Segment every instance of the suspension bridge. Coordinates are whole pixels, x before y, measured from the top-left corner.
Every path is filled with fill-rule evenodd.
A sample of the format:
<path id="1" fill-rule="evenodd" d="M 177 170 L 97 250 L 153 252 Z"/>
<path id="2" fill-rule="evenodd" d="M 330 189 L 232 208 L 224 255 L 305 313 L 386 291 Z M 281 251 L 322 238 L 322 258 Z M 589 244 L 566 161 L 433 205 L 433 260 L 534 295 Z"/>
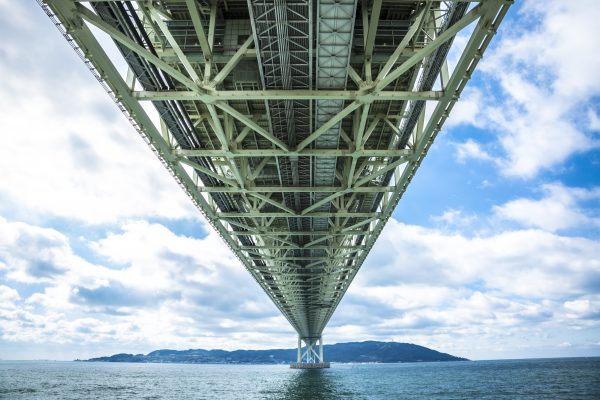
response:
<path id="1" fill-rule="evenodd" d="M 298 333 L 298 356 L 294 368 L 328 368 L 322 349 L 323 330 L 404 193 L 476 67 L 512 2 L 508 0 L 455 1 L 355 0 L 38 0 L 44 11 L 217 232 Z M 455 35 L 461 34 L 461 45 L 453 47 Z"/>

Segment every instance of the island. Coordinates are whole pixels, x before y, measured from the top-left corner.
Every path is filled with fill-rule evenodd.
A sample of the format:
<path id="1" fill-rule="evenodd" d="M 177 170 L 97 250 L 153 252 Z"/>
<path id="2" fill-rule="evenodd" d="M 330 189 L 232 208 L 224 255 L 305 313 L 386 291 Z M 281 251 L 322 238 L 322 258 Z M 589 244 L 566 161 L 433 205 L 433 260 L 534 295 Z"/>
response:
<path id="1" fill-rule="evenodd" d="M 123 353 L 107 356 L 75 361 L 90 362 L 118 362 L 141 363 L 178 363 L 201 364 L 288 364 L 296 360 L 297 349 L 241 350 L 228 351 L 224 350 L 208 350 L 200 349 L 176 350 L 162 349 L 145 354 L 131 354 Z M 328 362 L 341 363 L 394 363 L 417 362 L 468 361 L 467 359 L 440 352 L 418 345 L 407 343 L 371 341 L 340 343 L 324 346 L 325 357 Z"/>

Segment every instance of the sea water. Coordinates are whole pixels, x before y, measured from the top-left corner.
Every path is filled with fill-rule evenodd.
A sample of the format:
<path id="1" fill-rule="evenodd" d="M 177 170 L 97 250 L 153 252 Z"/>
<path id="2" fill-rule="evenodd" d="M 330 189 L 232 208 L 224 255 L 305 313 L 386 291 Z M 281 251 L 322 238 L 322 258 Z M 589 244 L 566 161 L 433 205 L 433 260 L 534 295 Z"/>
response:
<path id="1" fill-rule="evenodd" d="M 5 399 L 234 399 L 516 399 L 600 399 L 600 358 L 573 358 L 569 359 L 552 359 L 386 364 L 333 364 L 329 370 L 294 370 L 285 365 L 217 365 L 106 363 L 27 361 L 0 361 L 0 398 Z"/>

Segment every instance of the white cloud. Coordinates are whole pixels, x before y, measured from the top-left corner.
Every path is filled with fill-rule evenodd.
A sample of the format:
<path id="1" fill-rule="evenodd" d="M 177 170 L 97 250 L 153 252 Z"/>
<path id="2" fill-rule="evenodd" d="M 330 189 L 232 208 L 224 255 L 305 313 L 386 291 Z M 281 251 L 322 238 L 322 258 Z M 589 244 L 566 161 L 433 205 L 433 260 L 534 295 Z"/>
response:
<path id="1" fill-rule="evenodd" d="M 453 209 L 449 209 L 444 211 L 441 215 L 433 216 L 432 215 L 431 220 L 435 222 L 440 223 L 448 227 L 459 228 L 465 228 L 473 224 L 477 220 L 477 216 L 473 214 L 467 214 L 462 210 Z"/>
<path id="2" fill-rule="evenodd" d="M 600 90 L 600 81 L 594 78 L 600 65 L 599 43 L 588 35 L 587 27 L 594 26 L 600 12 L 593 7 L 597 4 L 594 0 L 581 0 L 576 2 L 547 1 L 542 4 L 538 2 L 530 1 L 524 5 L 523 12 L 528 16 L 542 18 L 542 23 L 539 30 L 525 37 L 519 42 L 514 43 L 517 47 L 515 54 L 517 59 L 530 60 L 538 65 L 553 66 L 557 79 L 551 82 L 554 90 L 563 96 L 577 100 L 588 97 Z M 543 44 L 552 43 L 551 47 Z"/>
<path id="3" fill-rule="evenodd" d="M 586 238 L 565 237 L 538 230 L 525 230 L 509 231 L 483 236 L 468 237 L 455 233 L 444 233 L 438 230 L 403 224 L 391 219 L 385 228 L 363 270 L 358 276 L 357 282 L 368 281 L 372 285 L 385 285 L 397 282 L 453 287 L 460 287 L 472 285 L 483 286 L 486 290 L 511 296 L 521 296 L 525 298 L 541 298 L 585 293 L 587 278 L 600 272 L 600 247 L 598 242 Z"/>
<path id="4" fill-rule="evenodd" d="M 65 235 L 53 229 L 42 228 L 19 222 L 10 222 L 0 216 L 0 261 L 0 272 L 4 271 L 7 278 L 13 281 L 29 284 L 40 284 L 60 281 L 67 275 L 71 274 L 74 280 L 80 271 L 86 271 L 85 277 L 88 283 L 97 272 L 94 266 L 74 254 L 68 244 L 68 240 Z"/>
<path id="5" fill-rule="evenodd" d="M 501 134 L 500 143 L 506 153 L 506 157 L 501 162 L 502 173 L 511 176 L 526 178 L 533 178 L 540 170 L 550 168 L 561 163 L 574 153 L 586 151 L 592 147 L 592 141 L 580 129 L 563 114 L 569 106 L 560 101 L 554 101 L 550 95 L 539 93 L 537 97 L 529 99 L 526 104 L 503 105 L 498 108 L 492 108 L 487 111 L 490 121 Z"/>
<path id="6" fill-rule="evenodd" d="M 570 301 L 566 301 L 563 305 L 568 317 L 574 319 L 590 318 L 596 320 L 600 319 L 600 298 L 596 293 L 595 295 Z"/>
<path id="7" fill-rule="evenodd" d="M 600 117 L 592 108 L 588 109 L 588 119 L 589 123 L 588 124 L 588 128 L 593 131 L 600 131 Z"/>
<path id="8" fill-rule="evenodd" d="M 445 123 L 445 128 L 450 128 L 462 124 L 470 124 L 474 126 L 481 126 L 484 121 L 480 118 L 480 114 L 484 99 L 483 93 L 476 87 L 469 86 L 465 88 L 461 95 L 460 99 L 453 108 L 448 119 Z"/>
<path id="9" fill-rule="evenodd" d="M 38 7 L 27 19 L 35 22 L 21 24 L 15 18 L 11 7 L 10 17 L 0 19 L 3 30 L 10 30 L 10 34 L 5 35 L 0 56 L 0 93 L 17 95 L 0 95 L 0 130 L 11 136 L 0 148 L 0 194 L 5 202 L 4 207 L 12 207 L 29 219 L 60 217 L 76 219 L 93 224 L 114 222 L 125 217 L 159 217 L 174 218 L 197 217 L 199 213 L 173 179 L 130 125 L 51 23 Z M 39 33 L 38 21 L 50 33 L 46 35 Z M 15 5 L 19 16 L 21 7 Z"/>
<path id="10" fill-rule="evenodd" d="M 87 240 L 87 247 L 96 257 L 110 263 L 112 267 L 91 263 L 75 253 L 70 239 L 53 229 L 41 228 L 24 223 L 7 221 L 0 218 L 0 274 L 8 286 L 0 285 L 0 338 L 6 341 L 46 343 L 101 343 L 144 344 L 149 350 L 159 346 L 186 347 L 231 348 L 237 345 L 235 338 L 244 338 L 246 346 L 270 347 L 275 343 L 282 345 L 293 342 L 292 328 L 228 249 L 217 234 L 212 232 L 200 239 L 177 235 L 162 225 L 139 221 L 127 222 L 117 231 L 96 240 Z M 25 298 L 9 285 L 14 283 L 42 285 Z"/>
<path id="11" fill-rule="evenodd" d="M 486 161 L 496 161 L 489 153 L 482 149 L 480 144 L 472 139 L 468 139 L 466 142 L 462 143 L 456 145 L 457 149 L 457 156 L 459 161 L 463 162 L 468 159 L 474 159 Z"/>
<path id="12" fill-rule="evenodd" d="M 443 306 L 448 299 L 456 295 L 455 290 L 446 287 L 421 284 L 410 285 L 401 283 L 393 285 L 380 285 L 364 287 L 360 294 L 369 299 L 372 299 L 400 310 L 411 310 L 432 307 Z"/>
<path id="13" fill-rule="evenodd" d="M 573 301 L 568 301 L 564 303 L 564 307 L 570 311 L 578 314 L 582 314 L 588 312 L 590 308 L 590 304 L 589 300 L 575 300 Z"/>
<path id="14" fill-rule="evenodd" d="M 516 221 L 528 227 L 535 227 L 554 232 L 558 230 L 589 226 L 600 226 L 600 219 L 588 214 L 585 209 L 580 208 L 578 203 L 583 200 L 600 199 L 600 188 L 591 189 L 569 188 L 559 184 L 546 184 L 541 188 L 545 196 L 540 200 L 524 199 L 512 200 L 500 206 L 495 206 L 494 211 L 496 215 L 502 218 Z"/>
<path id="15" fill-rule="evenodd" d="M 0 298 L 9 300 L 1 311 L 0 329 L 3 340 L 17 342 L 105 345 L 119 343 L 127 350 L 131 347 L 148 351 L 157 347 L 212 348 L 292 346 L 293 330 L 214 232 L 201 239 L 178 235 L 159 224 L 133 220 L 101 238 L 87 241 L 87 245 L 98 260 L 105 260 L 113 266 L 90 263 L 73 252 L 70 240 L 54 230 L 14 222 L 2 221 L 1 259 L 8 260 L 0 270 L 9 286 L 0 286 Z M 467 342 L 487 343 L 499 340 L 508 332 L 533 335 L 538 326 L 592 329 L 597 326 L 593 303 L 598 301 L 586 294 L 597 290 L 600 283 L 600 246 L 590 239 L 564 237 L 536 230 L 514 231 L 482 237 L 470 237 L 404 224 L 390 220 L 375 248 L 352 285 L 325 333 L 328 342 L 362 339 L 390 339 L 411 341 L 468 356 L 480 355 Z M 27 267 L 42 249 L 50 249 L 48 262 L 62 267 L 56 274 L 48 274 L 40 281 Z M 43 288 L 25 298 L 9 287 L 14 280 L 22 282 L 42 282 Z M 15 242 L 27 238 L 27 251 L 19 250 Z M 84 356 L 73 353 L 66 357 Z"/>
<path id="16" fill-rule="evenodd" d="M 600 68 L 600 43 L 588 34 L 588 27 L 593 26 L 600 17 L 600 11 L 592 0 L 570 2 L 554 1 L 522 3 L 518 20 L 508 21 L 501 27 L 501 33 L 487 53 L 479 68 L 485 80 L 487 96 L 473 96 L 482 90 L 473 90 L 464 97 L 466 117 L 460 111 L 454 123 L 467 123 L 500 133 L 498 141 L 504 153 L 498 163 L 503 174 L 516 177 L 531 178 L 537 175 L 540 170 L 549 169 L 559 165 L 573 154 L 597 148 L 598 144 L 586 130 L 581 109 L 585 109 L 589 99 L 600 94 L 600 82 L 597 78 L 597 72 Z M 481 159 L 491 159 L 490 155 L 482 151 L 472 143 L 466 142 L 458 153 L 459 159 L 469 156 Z M 590 129 L 594 129 L 593 114 L 588 113 Z M 500 96 L 491 88 L 498 84 L 502 92 Z"/>
<path id="17" fill-rule="evenodd" d="M 600 329 L 600 314 L 586 307 L 594 301 L 588 294 L 600 291 L 600 242 L 588 239 L 562 236 L 538 230 L 518 230 L 473 237 L 405 224 L 390 220 L 333 318 L 326 334 L 349 339 L 354 335 L 366 338 L 417 342 L 471 357 L 489 356 L 496 351 L 505 356 L 518 345 L 524 353 L 543 343 L 552 348 L 567 339 L 580 344 L 583 333 Z M 522 338 L 533 338 L 539 336 L 539 342 L 535 345 Z M 361 323 L 356 322 L 357 315 L 361 315 Z M 496 346 L 494 352 L 485 346 Z M 552 331 L 552 336 L 540 336 Z"/>
<path id="18" fill-rule="evenodd" d="M 14 302 L 21 299 L 18 292 L 14 289 L 4 285 L 0 285 L 0 304 L 3 308 L 6 307 L 14 307 Z"/>

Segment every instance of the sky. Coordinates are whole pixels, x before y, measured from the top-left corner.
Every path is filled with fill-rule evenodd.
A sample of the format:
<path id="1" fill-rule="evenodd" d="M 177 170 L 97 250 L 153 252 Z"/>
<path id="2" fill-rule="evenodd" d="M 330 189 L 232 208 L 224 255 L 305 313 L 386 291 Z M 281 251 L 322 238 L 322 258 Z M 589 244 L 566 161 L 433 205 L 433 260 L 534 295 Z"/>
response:
<path id="1" fill-rule="evenodd" d="M 516 1 L 438 138 L 325 330 L 324 343 L 370 340 L 409 342 L 472 359 L 584 356 L 600 356 L 600 78 L 600 41 L 588 32 L 600 19 L 600 10 L 594 0 L 566 1 Z M 0 307 L 0 359 L 72 359 L 119 353 L 144 353 L 161 348 L 186 349 L 291 348 L 296 345 L 296 333 L 229 250 L 124 117 L 35 2 L 0 0 Z M 451 66 L 467 39 L 463 33 L 456 40 L 449 58 Z"/>

